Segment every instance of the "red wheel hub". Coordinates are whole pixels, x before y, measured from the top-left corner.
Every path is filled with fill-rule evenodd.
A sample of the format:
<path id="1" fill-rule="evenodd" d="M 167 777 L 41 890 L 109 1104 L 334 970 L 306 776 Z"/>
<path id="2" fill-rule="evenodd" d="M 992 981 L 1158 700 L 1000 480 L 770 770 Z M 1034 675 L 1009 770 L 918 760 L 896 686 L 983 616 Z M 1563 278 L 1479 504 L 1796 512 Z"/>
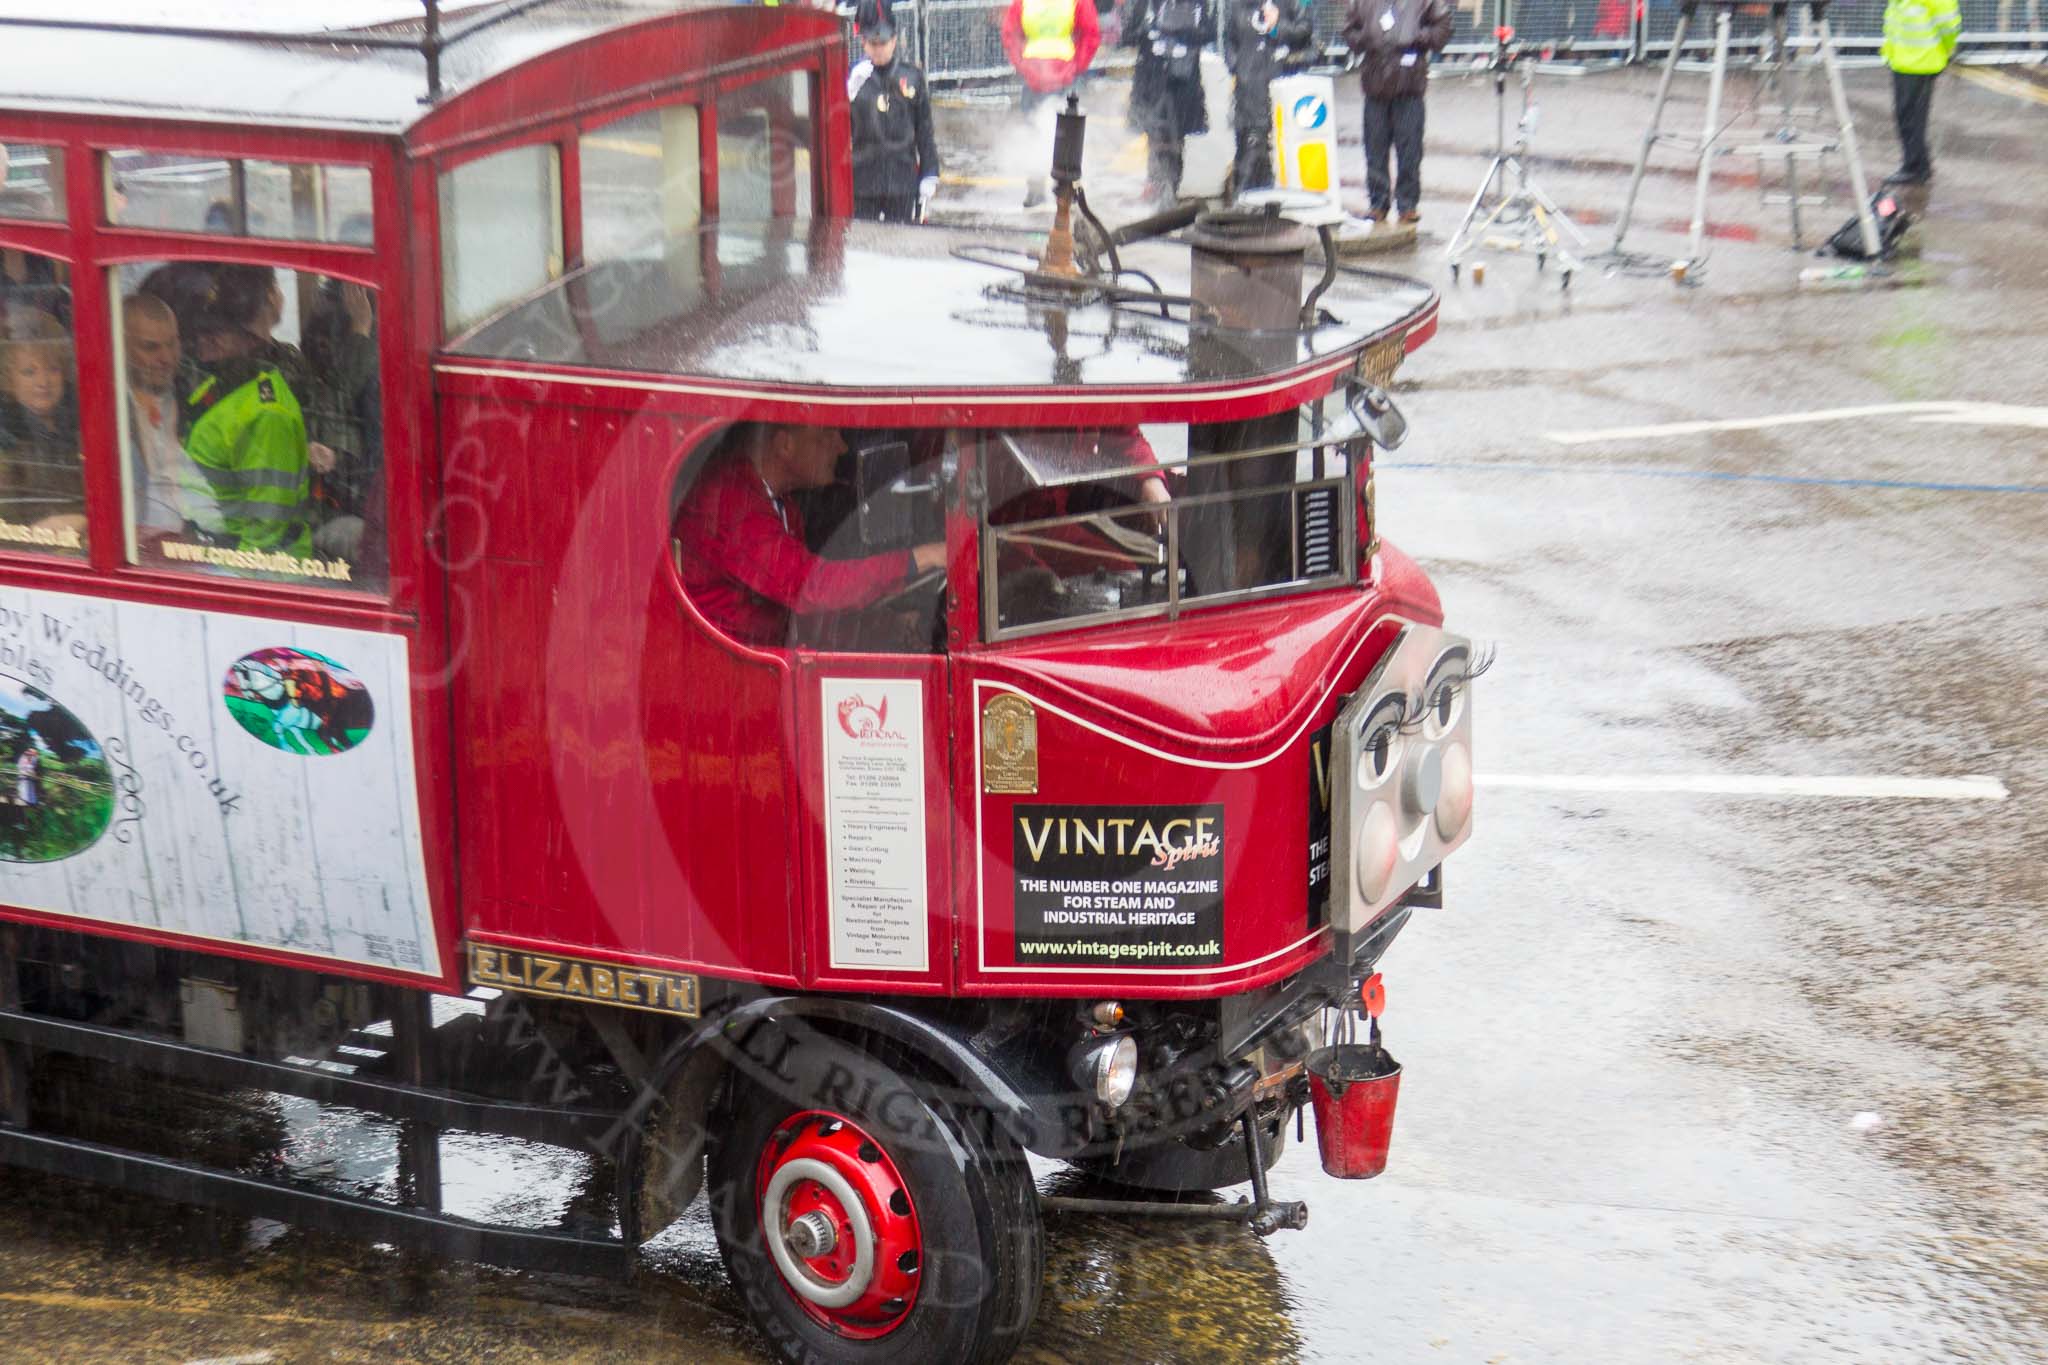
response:
<path id="1" fill-rule="evenodd" d="M 782 1122 L 770 1136 L 757 1170 L 757 1202 L 764 1241 L 787 1289 L 812 1317 L 841 1335 L 862 1340 L 885 1336 L 903 1322 L 914 1304 L 923 1267 L 921 1231 L 906 1182 L 881 1144 L 844 1117 L 824 1111 L 805 1111 Z"/>

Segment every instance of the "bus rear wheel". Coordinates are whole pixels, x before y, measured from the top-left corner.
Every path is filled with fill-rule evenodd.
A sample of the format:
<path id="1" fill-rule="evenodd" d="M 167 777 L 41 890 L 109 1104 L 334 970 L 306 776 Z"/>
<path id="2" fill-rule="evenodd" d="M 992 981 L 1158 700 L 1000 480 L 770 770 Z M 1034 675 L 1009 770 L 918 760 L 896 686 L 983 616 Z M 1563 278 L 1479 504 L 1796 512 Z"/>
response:
<path id="1" fill-rule="evenodd" d="M 708 1188 L 722 1256 L 758 1327 L 784 1361 L 941 1362 L 954 1365 L 1001 1361 L 1013 1351 L 1035 1313 L 1044 1267 L 1035 1185 L 1020 1153 L 1007 1137 L 951 1102 L 941 1088 L 906 1076 L 838 1040 L 806 1032 L 792 1037 L 772 1076 L 736 1073 L 709 1153 Z"/>

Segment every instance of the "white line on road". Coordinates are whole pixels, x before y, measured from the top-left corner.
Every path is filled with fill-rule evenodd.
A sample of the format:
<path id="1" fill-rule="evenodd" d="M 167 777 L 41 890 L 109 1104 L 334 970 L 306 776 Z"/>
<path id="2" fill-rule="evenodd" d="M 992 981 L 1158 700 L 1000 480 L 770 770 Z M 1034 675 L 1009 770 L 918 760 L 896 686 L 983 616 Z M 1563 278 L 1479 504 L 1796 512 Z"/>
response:
<path id="1" fill-rule="evenodd" d="M 1875 418 L 1898 418 L 1921 422 L 2048 429 L 2048 408 L 1972 402 L 1912 402 L 1837 408 L 1736 419 L 1706 420 L 1652 425 L 1546 433 L 1546 438 L 1554 444 L 1569 446 L 1749 430 Z"/>
<path id="2" fill-rule="evenodd" d="M 1811 777 L 1702 774 L 1686 775 L 1525 775 L 1475 774 L 1475 786 L 1502 789 L 1595 793 L 1691 794 L 1766 797 L 1827 797 L 1856 799 L 2005 800 L 2009 794 L 2003 782 L 1993 777 L 1921 778 L 1874 776 Z"/>

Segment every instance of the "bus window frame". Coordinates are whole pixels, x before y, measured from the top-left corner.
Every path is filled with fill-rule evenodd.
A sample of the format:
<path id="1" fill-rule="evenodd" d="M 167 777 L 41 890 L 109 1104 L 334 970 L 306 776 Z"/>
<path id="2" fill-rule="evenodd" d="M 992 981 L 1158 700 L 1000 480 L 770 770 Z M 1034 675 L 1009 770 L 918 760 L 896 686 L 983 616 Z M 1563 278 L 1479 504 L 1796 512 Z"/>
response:
<path id="1" fill-rule="evenodd" d="M 718 221 L 719 193 L 717 170 L 718 100 L 723 94 L 793 73 L 807 79 L 813 133 L 809 143 L 812 217 L 830 210 L 830 165 L 821 142 L 830 112 L 825 103 L 827 66 L 822 48 L 770 53 L 648 93 L 633 93 L 572 108 L 540 121 L 502 128 L 475 137 L 413 149 L 414 198 L 424 219 L 424 252 L 429 252 L 438 284 L 442 230 L 439 208 L 440 177 L 464 164 L 509 150 L 551 143 L 557 153 L 564 277 L 585 266 L 580 141 L 587 134 L 634 115 L 686 104 L 698 110 L 700 217 L 705 226 Z M 452 339 L 437 287 L 431 315 L 432 350 L 438 351 Z"/>
<path id="2" fill-rule="evenodd" d="M 154 236 L 313 247 L 322 250 L 341 248 L 375 255 L 375 248 L 315 238 L 261 236 L 250 232 L 220 234 L 184 228 L 161 228 L 112 223 L 109 211 L 112 180 L 112 156 L 117 152 L 142 152 L 152 155 L 189 157 L 196 161 L 216 160 L 231 164 L 253 162 L 277 165 L 361 169 L 370 175 L 372 187 L 372 240 L 375 244 L 379 217 L 375 208 L 376 166 L 364 157 L 345 158 L 262 152 L 217 153 L 184 146 L 148 146 L 140 142 L 95 147 L 91 169 L 95 183 L 96 224 L 109 233 L 139 232 Z"/>
<path id="3" fill-rule="evenodd" d="M 538 147 L 552 147 L 556 154 L 556 174 L 562 258 L 560 273 L 537 288 L 499 305 L 461 329 L 464 333 L 524 300 L 557 285 L 579 266 L 582 246 L 580 153 L 574 124 L 557 120 L 522 128 L 504 140 L 465 144 L 460 149 L 411 162 L 420 180 L 415 187 L 415 199 L 425 223 L 424 239 L 419 245 L 423 264 L 431 263 L 433 290 L 429 354 L 437 353 L 458 334 L 447 327 L 445 299 L 447 273 L 444 263 L 440 191 L 443 178 L 463 166 L 504 153 Z"/>
<path id="4" fill-rule="evenodd" d="M 68 228 L 68 215 L 72 202 L 69 190 L 70 171 L 68 146 L 42 135 L 16 136 L 0 135 L 0 143 L 22 146 L 39 146 L 48 151 L 63 152 L 62 169 L 58 177 L 66 190 L 61 203 L 55 206 L 59 216 L 44 218 L 29 218 L 0 214 L 0 224 L 22 224 L 52 227 L 62 230 Z M 4 188 L 4 177 L 0 177 L 0 188 Z"/>
<path id="5" fill-rule="evenodd" d="M 27 549 L 0 541 L 0 564 L 23 564 L 72 572 L 91 568 L 98 551 L 95 524 L 91 516 L 90 463 L 85 456 L 84 359 L 80 351 L 78 307 L 80 266 L 74 254 L 69 223 L 44 220 L 0 219 L 0 249 L 15 249 L 61 264 L 67 273 L 71 295 L 70 343 L 73 351 L 72 380 L 79 417 L 79 464 L 86 495 L 85 553 Z M 67 182 L 67 209 L 72 204 Z"/>
<path id="6" fill-rule="evenodd" d="M 434 605 L 424 586 L 428 562 L 425 503 L 434 484 L 423 416 L 430 354 L 408 361 L 416 300 L 401 182 L 407 162 L 396 138 L 296 129 L 265 129 L 68 115 L 34 115 L 19 110 L 0 112 L 0 137 L 61 147 L 67 159 L 65 223 L 0 220 L 0 243 L 61 260 L 69 270 L 89 553 L 74 559 L 0 546 L 0 566 L 9 581 L 62 591 L 234 612 L 260 610 L 368 629 L 423 626 Z M 261 265 L 363 284 L 379 298 L 378 373 L 384 426 L 380 495 L 384 502 L 385 582 L 375 589 L 208 574 L 128 561 L 128 524 L 120 430 L 124 359 L 115 353 L 113 270 L 125 265 L 174 261 Z M 105 216 L 108 154 L 125 149 L 213 158 L 368 167 L 371 179 L 372 244 L 368 246 L 209 234 L 111 224 Z"/>

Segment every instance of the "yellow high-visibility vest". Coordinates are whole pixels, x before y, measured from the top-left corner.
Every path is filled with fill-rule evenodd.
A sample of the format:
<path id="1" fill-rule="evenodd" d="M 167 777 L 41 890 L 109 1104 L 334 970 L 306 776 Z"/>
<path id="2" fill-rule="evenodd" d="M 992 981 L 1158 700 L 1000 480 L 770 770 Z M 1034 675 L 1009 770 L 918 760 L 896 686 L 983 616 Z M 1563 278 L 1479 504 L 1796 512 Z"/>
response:
<path id="1" fill-rule="evenodd" d="M 1883 16 L 1883 55 L 1891 69 L 1906 74 L 1937 74 L 1947 66 L 1957 44 L 1961 23 L 1957 0 L 1889 0 Z"/>
<path id="2" fill-rule="evenodd" d="M 1023 0 L 1021 18 L 1025 40 L 1024 55 L 1027 60 L 1069 61 L 1076 55 L 1073 34 L 1075 23 L 1074 7 L 1078 0 Z"/>

